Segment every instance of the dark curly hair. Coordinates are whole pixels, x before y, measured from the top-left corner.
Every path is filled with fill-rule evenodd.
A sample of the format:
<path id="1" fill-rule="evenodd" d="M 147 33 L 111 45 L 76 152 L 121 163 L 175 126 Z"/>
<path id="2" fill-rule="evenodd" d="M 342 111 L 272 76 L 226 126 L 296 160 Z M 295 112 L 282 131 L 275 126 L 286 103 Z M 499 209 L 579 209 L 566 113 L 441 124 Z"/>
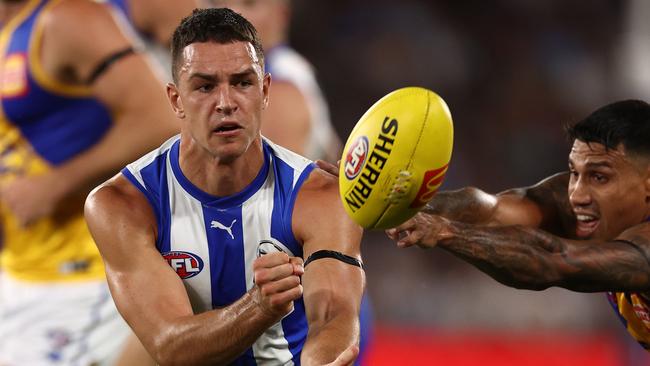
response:
<path id="1" fill-rule="evenodd" d="M 180 24 L 175 30 L 172 39 L 171 47 L 172 65 L 172 75 L 174 82 L 178 83 L 178 69 L 180 61 L 182 57 L 182 52 L 185 47 L 196 42 L 204 42 L 211 41 L 223 44 L 239 41 L 251 43 L 256 51 L 260 64 L 263 68 L 264 62 L 264 57 L 262 45 L 256 30 L 252 24 L 238 13 L 226 8 L 210 8 L 208 9 L 195 9 L 191 15 L 183 19 Z"/>

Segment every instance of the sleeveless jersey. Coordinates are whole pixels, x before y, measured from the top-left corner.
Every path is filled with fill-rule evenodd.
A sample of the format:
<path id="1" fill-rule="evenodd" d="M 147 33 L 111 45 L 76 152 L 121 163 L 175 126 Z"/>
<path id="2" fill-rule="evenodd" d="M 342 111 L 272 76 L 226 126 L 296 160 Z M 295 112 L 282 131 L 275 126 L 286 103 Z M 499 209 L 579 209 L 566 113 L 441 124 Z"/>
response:
<path id="1" fill-rule="evenodd" d="M 640 343 L 646 350 L 650 350 L 650 307 L 649 303 L 644 297 L 639 294 L 633 293 L 615 293 L 609 292 L 607 295 L 609 301 L 628 331 L 636 341 Z"/>
<path id="2" fill-rule="evenodd" d="M 311 131 L 305 150 L 305 156 L 311 159 L 337 160 L 338 156 L 330 156 L 338 154 L 341 147 L 338 137 L 331 123 L 327 104 L 318 85 L 312 66 L 299 54 L 291 48 L 285 45 L 279 45 L 268 50 L 265 56 L 266 71 L 272 74 L 273 80 L 277 80 L 292 83 L 301 91 L 306 101 L 310 115 Z"/>
<path id="3" fill-rule="evenodd" d="M 123 169 L 122 174 L 144 194 L 156 214 L 158 227 L 157 249 L 183 281 L 195 313 L 199 313 L 232 304 L 254 286 L 252 264 L 257 257 L 272 251 L 283 251 L 292 256 L 303 257 L 302 246 L 295 238 L 291 227 L 293 207 L 298 191 L 315 166 L 311 161 L 265 140 L 263 144 L 264 164 L 256 178 L 239 193 L 224 197 L 211 196 L 194 186 L 184 175 L 179 166 L 180 137 L 176 136 L 157 149 Z M 303 300 L 295 302 L 294 311 L 269 329 L 241 356 L 233 363 L 237 365 L 278 364 L 300 364 L 300 353 L 307 335 L 307 325 Z"/>
<path id="4" fill-rule="evenodd" d="M 3 25 L 0 35 L 0 185 L 9 182 L 17 177 L 41 174 L 56 166 L 64 163 L 96 144 L 111 126 L 111 116 L 106 107 L 92 97 L 90 88 L 60 83 L 47 74 L 40 63 L 40 47 L 43 30 L 38 26 L 40 17 L 57 1 L 39 0 L 26 1 L 24 9 L 9 22 Z M 83 216 L 83 206 L 84 196 L 67 198 L 52 216 L 44 218 L 25 228 L 20 227 L 7 207 L 0 207 L 2 252 L 0 256 L 0 263 L 6 273 L 18 279 L 33 281 L 50 281 L 96 279 L 105 276 L 100 256 L 88 231 Z"/>

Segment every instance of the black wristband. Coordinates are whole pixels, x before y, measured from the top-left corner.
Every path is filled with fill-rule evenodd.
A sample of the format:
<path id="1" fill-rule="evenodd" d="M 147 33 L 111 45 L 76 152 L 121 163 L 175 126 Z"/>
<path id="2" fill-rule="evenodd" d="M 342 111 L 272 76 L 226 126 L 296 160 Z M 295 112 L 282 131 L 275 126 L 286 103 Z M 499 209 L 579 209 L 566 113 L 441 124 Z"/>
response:
<path id="1" fill-rule="evenodd" d="M 336 251 L 328 250 L 320 250 L 311 254 L 305 262 L 303 267 L 305 267 L 311 262 L 319 259 L 328 258 L 333 258 L 348 264 L 359 267 L 363 270 L 363 263 L 359 260 L 355 258 Z"/>

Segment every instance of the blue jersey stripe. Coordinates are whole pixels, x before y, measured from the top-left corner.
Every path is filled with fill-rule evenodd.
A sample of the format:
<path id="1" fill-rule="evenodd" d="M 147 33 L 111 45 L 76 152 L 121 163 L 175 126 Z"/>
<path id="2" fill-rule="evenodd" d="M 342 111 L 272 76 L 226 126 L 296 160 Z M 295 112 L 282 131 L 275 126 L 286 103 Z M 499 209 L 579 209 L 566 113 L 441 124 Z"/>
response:
<path id="1" fill-rule="evenodd" d="M 294 255 L 302 257 L 302 252 L 294 242 L 293 235 L 286 235 L 292 231 L 286 229 L 287 224 L 290 230 L 291 223 L 285 223 L 283 214 L 285 198 L 289 196 L 291 187 L 293 183 L 293 170 L 284 162 L 277 157 L 274 157 L 273 165 L 276 185 L 275 185 L 272 215 L 271 222 L 271 236 L 277 239 L 287 245 Z"/>
<path id="2" fill-rule="evenodd" d="M 300 248 L 301 256 L 302 254 L 302 244 L 298 242 L 293 233 L 291 223 L 296 199 L 299 191 L 302 186 L 313 170 L 316 166 L 315 163 L 311 163 L 302 171 L 295 184 L 291 191 L 289 198 L 285 202 L 286 206 L 283 213 L 285 223 L 288 223 L 288 228 L 290 231 L 290 236 L 293 244 Z"/>
<path id="3" fill-rule="evenodd" d="M 276 184 L 274 195 L 274 201 L 272 217 L 271 236 L 281 241 L 297 256 L 302 257 L 303 255 L 302 245 L 298 242 L 293 233 L 292 226 L 292 216 L 293 206 L 295 199 L 294 189 L 298 190 L 313 168 L 313 166 L 307 167 L 300 176 L 294 188 L 294 174 L 295 170 L 279 158 L 275 157 L 273 164 Z M 284 331 L 285 337 L 289 345 L 289 349 L 293 356 L 293 360 L 296 365 L 300 365 L 300 353 L 304 344 L 307 334 L 307 322 L 305 314 L 303 298 L 294 302 L 294 311 L 282 320 L 282 327 Z"/>
<path id="4" fill-rule="evenodd" d="M 291 213 L 293 209 L 293 201 L 291 200 L 293 187 L 294 175 L 294 170 L 288 164 L 277 157 L 275 157 L 273 166 L 275 175 L 276 185 L 274 195 L 274 203 L 272 217 L 271 235 L 282 242 L 297 256 L 302 257 L 302 246 L 295 237 L 292 230 Z"/>
<path id="5" fill-rule="evenodd" d="M 282 327 L 284 331 L 285 337 L 289 345 L 289 349 L 293 357 L 294 365 L 300 365 L 300 355 L 306 339 L 308 330 L 308 324 L 306 319 L 304 301 L 302 297 L 298 300 L 294 301 L 294 311 L 282 320 Z"/>
<path id="6" fill-rule="evenodd" d="M 212 307 L 221 307 L 231 304 L 243 296 L 246 292 L 246 281 L 244 247 L 242 228 L 242 215 L 241 206 L 236 207 L 225 210 L 219 210 L 203 205 L 204 220 L 210 258 L 210 265 L 212 289 Z M 232 230 L 232 235 L 225 229 L 211 227 L 214 221 Z"/>
<path id="7" fill-rule="evenodd" d="M 152 162 L 140 170 L 141 175 L 145 185 L 144 192 L 139 183 L 127 168 L 121 172 L 127 178 L 143 192 L 150 203 L 156 215 L 158 227 L 158 233 L 156 246 L 161 253 L 166 253 L 170 251 L 170 247 L 171 213 L 169 199 L 169 193 L 167 183 L 167 172 L 166 168 L 167 158 L 167 152 L 160 155 Z"/>
<path id="8" fill-rule="evenodd" d="M 373 343 L 373 331 L 374 315 L 372 309 L 372 305 L 367 292 L 367 290 L 362 297 L 359 320 L 360 326 L 360 340 L 359 347 L 360 351 L 356 361 L 355 360 L 355 365 L 363 365 L 365 364 L 364 360 L 368 352 L 369 345 Z"/>

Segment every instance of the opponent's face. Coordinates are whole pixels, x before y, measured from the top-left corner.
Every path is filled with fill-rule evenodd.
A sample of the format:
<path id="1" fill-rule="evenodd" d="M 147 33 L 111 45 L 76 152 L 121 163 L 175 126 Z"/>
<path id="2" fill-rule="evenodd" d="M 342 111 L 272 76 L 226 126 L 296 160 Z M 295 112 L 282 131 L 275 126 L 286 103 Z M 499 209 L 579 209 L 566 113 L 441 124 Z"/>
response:
<path id="1" fill-rule="evenodd" d="M 194 141 L 212 156 L 225 162 L 230 161 L 245 153 L 254 141 L 260 138 L 260 125 L 262 110 L 267 106 L 270 77 L 264 74 L 252 44 L 248 42 L 237 42 L 222 44 L 214 42 L 203 42 L 187 45 L 183 51 L 182 60 L 178 70 L 178 85 L 168 84 L 168 95 L 177 116 L 183 120 L 182 128 L 184 133 L 189 133 Z"/>
<path id="2" fill-rule="evenodd" d="M 576 235 L 581 238 L 613 239 L 626 229 L 642 222 L 648 214 L 648 174 L 647 163 L 642 162 L 638 157 L 629 156 L 622 145 L 615 149 L 606 149 L 604 145 L 594 143 L 588 144 L 577 139 L 573 145 L 569 158 L 569 167 L 571 175 L 568 190 L 570 202 L 577 219 Z"/>

